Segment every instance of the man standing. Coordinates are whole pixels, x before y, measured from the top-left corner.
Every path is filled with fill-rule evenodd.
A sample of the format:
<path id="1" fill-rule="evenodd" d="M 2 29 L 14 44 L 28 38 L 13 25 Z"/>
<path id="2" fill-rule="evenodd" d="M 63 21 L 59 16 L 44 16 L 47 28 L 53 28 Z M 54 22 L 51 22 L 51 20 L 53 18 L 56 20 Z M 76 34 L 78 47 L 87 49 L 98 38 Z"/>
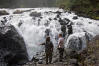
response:
<path id="1" fill-rule="evenodd" d="M 59 61 L 62 62 L 64 49 L 64 37 L 63 39 L 62 34 L 59 34 L 58 46 L 59 54 Z"/>
<path id="2" fill-rule="evenodd" d="M 46 40 L 46 42 L 40 45 L 45 45 L 45 49 L 46 59 L 46 64 L 51 63 L 52 62 L 52 58 L 53 48 L 53 44 L 50 39 L 50 37 L 47 37 Z"/>

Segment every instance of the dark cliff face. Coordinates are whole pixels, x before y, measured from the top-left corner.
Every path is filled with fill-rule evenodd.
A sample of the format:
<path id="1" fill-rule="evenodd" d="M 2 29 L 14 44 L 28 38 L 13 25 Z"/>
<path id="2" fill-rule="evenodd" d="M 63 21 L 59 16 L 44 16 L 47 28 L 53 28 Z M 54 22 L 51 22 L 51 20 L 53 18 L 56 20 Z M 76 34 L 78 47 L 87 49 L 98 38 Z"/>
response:
<path id="1" fill-rule="evenodd" d="M 56 0 L 0 0 L 0 8 L 17 8 L 22 7 L 20 8 L 25 8 L 30 7 L 28 8 L 37 7 L 55 7 Z"/>

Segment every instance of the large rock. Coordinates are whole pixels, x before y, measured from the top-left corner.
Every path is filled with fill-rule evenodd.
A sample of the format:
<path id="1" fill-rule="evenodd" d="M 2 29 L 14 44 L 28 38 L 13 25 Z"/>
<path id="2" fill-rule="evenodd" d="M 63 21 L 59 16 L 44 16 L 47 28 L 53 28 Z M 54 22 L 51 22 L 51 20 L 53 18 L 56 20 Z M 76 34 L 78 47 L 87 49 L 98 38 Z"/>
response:
<path id="1" fill-rule="evenodd" d="M 14 14 L 20 14 L 24 12 L 20 10 L 19 10 L 17 10 L 12 13 Z"/>
<path id="2" fill-rule="evenodd" d="M 35 12 L 33 12 L 29 14 L 31 15 L 29 16 L 34 17 L 41 17 L 41 13 Z"/>
<path id="3" fill-rule="evenodd" d="M 86 49 L 86 37 L 84 32 L 80 33 L 75 33 L 69 36 L 67 40 L 67 44 L 66 42 L 65 47 L 71 49 L 75 51 L 79 51 L 84 49 L 85 47 Z"/>
<path id="4" fill-rule="evenodd" d="M 0 16 L 3 15 L 9 15 L 9 13 L 7 11 L 3 10 L 0 11 Z"/>
<path id="5" fill-rule="evenodd" d="M 8 63 L 10 66 L 14 64 L 22 64 L 28 61 L 28 56 L 25 44 L 23 39 L 16 30 L 15 27 L 14 28 L 11 24 L 10 26 L 4 25 L 6 26 L 0 27 L 0 55 L 4 60 L 4 62 Z"/>
<path id="6" fill-rule="evenodd" d="M 73 17 L 74 21 L 75 20 L 79 18 L 76 16 Z"/>

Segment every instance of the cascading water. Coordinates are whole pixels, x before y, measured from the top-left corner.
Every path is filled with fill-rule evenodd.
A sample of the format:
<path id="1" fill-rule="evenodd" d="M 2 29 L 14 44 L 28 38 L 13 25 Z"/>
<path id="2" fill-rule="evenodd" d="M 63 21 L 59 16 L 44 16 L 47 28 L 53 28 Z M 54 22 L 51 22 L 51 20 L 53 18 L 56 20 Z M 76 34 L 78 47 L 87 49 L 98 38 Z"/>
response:
<path id="1" fill-rule="evenodd" d="M 44 32 L 48 29 L 49 30 L 49 34 L 54 45 L 56 48 L 57 44 L 58 34 L 62 32 L 61 29 L 61 23 L 64 22 L 70 24 L 71 22 L 73 29 L 73 34 L 69 36 L 65 43 L 65 47 L 68 48 L 68 46 L 71 46 L 72 48 L 71 43 L 72 45 L 75 41 L 75 44 L 74 45 L 79 47 L 80 44 L 79 43 L 78 38 L 80 38 L 79 40 L 81 41 L 82 45 L 81 49 L 86 47 L 86 40 L 85 42 L 86 38 L 87 40 L 86 33 L 89 39 L 90 39 L 95 36 L 98 35 L 99 35 L 99 30 L 98 32 L 99 26 L 99 22 L 98 20 L 94 20 L 87 18 L 79 17 L 73 13 L 65 12 L 64 10 L 56 8 L 32 8 L 28 9 L 30 8 L 23 9 L 19 8 L 21 9 L 2 9 L 0 10 L 5 10 L 11 14 L 9 15 L 2 16 L 1 15 L 0 20 L 4 20 L 1 18 L 6 17 L 7 21 L 7 25 L 9 23 L 13 25 L 17 30 L 22 37 L 23 37 L 26 44 L 27 51 L 29 56 L 30 61 L 34 55 L 38 52 L 40 52 L 44 49 L 43 47 L 38 44 L 40 44 L 44 42 L 46 37 L 46 32 Z M 14 10 L 15 11 L 18 10 L 23 12 L 19 14 L 13 14 Z M 77 19 L 73 19 L 73 17 L 74 17 L 76 16 L 79 18 Z M 70 23 L 68 23 L 68 21 L 69 19 L 69 22 Z M 67 28 L 66 31 L 68 30 Z"/>

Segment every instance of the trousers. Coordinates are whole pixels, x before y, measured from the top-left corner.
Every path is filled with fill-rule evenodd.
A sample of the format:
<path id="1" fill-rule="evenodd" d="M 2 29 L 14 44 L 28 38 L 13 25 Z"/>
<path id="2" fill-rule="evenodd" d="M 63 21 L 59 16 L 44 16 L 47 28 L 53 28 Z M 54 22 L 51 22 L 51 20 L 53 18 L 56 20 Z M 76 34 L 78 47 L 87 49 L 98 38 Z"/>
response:
<path id="1" fill-rule="evenodd" d="M 53 62 L 52 61 L 52 52 L 46 52 L 46 64 Z"/>
<path id="2" fill-rule="evenodd" d="M 59 52 L 59 61 L 62 61 L 63 58 L 64 48 L 58 48 Z"/>

